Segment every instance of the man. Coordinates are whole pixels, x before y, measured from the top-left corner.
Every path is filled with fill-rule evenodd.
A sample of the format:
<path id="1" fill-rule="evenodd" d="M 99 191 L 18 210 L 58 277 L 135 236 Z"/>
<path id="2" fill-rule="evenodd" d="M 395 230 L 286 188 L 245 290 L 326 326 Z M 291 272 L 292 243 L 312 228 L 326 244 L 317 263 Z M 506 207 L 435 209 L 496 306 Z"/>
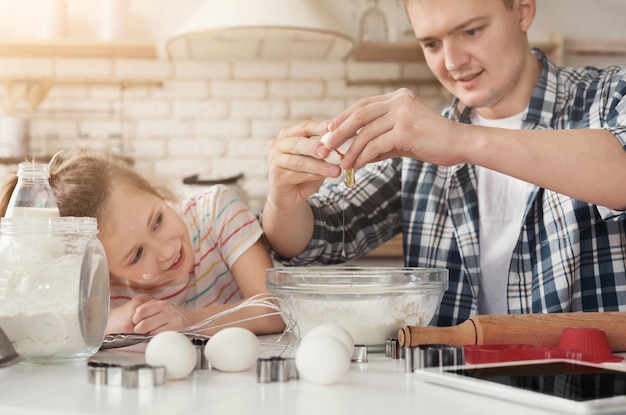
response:
<path id="1" fill-rule="evenodd" d="M 441 115 L 405 89 L 361 100 L 329 122 L 306 122 L 283 131 L 270 145 L 269 193 L 262 220 L 267 241 L 286 264 L 337 263 L 362 255 L 402 231 L 406 266 L 448 267 L 451 285 L 432 324 L 456 325 L 476 313 L 488 314 L 626 310 L 626 150 L 626 67 L 570 69 L 557 67 L 540 51 L 530 49 L 527 32 L 535 16 L 536 0 L 407 0 L 404 4 L 427 63 L 440 82 L 457 98 Z M 341 167 L 358 169 L 353 190 L 323 180 L 341 175 L 341 170 L 322 159 L 354 134 L 357 138 L 343 159 Z M 326 145 L 308 138 L 332 130 Z"/>

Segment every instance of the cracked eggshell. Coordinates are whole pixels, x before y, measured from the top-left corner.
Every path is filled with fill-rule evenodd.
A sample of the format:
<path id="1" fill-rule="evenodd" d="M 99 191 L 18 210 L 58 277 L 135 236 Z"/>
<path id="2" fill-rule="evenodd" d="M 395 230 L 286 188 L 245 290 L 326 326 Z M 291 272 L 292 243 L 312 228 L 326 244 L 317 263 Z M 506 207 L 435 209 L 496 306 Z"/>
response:
<path id="1" fill-rule="evenodd" d="M 346 154 L 349 149 L 354 141 L 354 137 L 349 139 L 336 149 L 337 151 L 331 151 L 328 157 L 323 160 L 327 162 L 336 165 L 340 165 L 342 158 L 337 152 L 338 151 L 342 154 Z M 327 132 L 321 137 L 320 141 L 324 144 L 327 142 L 332 132 Z"/>

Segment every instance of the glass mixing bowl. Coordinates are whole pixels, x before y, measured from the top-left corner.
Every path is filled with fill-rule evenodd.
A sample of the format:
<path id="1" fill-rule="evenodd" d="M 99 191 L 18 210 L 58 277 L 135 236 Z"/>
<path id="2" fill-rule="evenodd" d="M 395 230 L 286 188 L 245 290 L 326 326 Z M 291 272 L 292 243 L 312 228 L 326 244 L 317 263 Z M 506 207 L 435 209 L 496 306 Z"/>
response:
<path id="1" fill-rule="evenodd" d="M 336 324 L 349 331 L 356 345 L 380 346 L 384 344 L 386 339 L 397 337 L 398 330 L 406 325 L 419 326 L 428 325 L 439 306 L 444 293 L 448 287 L 448 270 L 435 268 L 384 267 L 318 266 L 310 267 L 286 267 L 270 268 L 266 272 L 268 290 L 278 298 L 280 308 L 285 314 L 284 318 L 295 320 L 301 337 L 314 327 L 324 324 Z"/>

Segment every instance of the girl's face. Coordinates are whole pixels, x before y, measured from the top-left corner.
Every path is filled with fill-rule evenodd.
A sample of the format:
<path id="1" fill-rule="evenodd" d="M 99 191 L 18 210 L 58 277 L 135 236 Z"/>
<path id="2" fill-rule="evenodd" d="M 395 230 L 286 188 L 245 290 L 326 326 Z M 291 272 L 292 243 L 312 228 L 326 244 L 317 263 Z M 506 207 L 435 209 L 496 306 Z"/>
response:
<path id="1" fill-rule="evenodd" d="M 148 286 L 163 285 L 187 276 L 193 270 L 194 256 L 188 229 L 180 215 L 163 200 L 155 195 L 139 191 L 133 187 L 124 185 L 115 185 L 104 214 L 106 221 L 100 226 L 101 232 L 100 239 L 105 249 L 108 258 L 110 273 L 112 278 L 129 280 L 140 286 Z"/>
<path id="2" fill-rule="evenodd" d="M 488 118 L 498 118 L 513 115 L 524 109 L 535 86 L 540 69 L 539 63 L 530 53 L 526 34 L 534 17 L 534 0 L 517 0 L 512 10 L 507 9 L 501 0 L 408 0 L 406 6 L 416 37 L 421 44 L 426 62 L 443 86 L 462 101 L 465 105 L 479 109 L 479 113 Z"/>

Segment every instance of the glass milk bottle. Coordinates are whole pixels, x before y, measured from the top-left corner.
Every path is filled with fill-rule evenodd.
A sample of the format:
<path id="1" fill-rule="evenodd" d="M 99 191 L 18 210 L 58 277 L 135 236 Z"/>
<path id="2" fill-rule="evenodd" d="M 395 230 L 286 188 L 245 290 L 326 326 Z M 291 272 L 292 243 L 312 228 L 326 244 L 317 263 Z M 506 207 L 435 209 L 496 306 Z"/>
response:
<path id="1" fill-rule="evenodd" d="M 80 217 L 5 217 L 0 220 L 0 310 L 0 325 L 18 353 L 28 363 L 56 363 L 87 359 L 99 349 L 104 338 L 109 310 L 109 273 L 105 251 L 97 236 L 96 218 Z"/>
<path id="2" fill-rule="evenodd" d="M 50 186 L 49 181 L 50 176 L 47 163 L 26 162 L 18 164 L 18 181 L 10 199 L 6 210 L 5 217 L 41 216 L 48 217 L 59 217 L 59 212 L 55 197 Z"/>

